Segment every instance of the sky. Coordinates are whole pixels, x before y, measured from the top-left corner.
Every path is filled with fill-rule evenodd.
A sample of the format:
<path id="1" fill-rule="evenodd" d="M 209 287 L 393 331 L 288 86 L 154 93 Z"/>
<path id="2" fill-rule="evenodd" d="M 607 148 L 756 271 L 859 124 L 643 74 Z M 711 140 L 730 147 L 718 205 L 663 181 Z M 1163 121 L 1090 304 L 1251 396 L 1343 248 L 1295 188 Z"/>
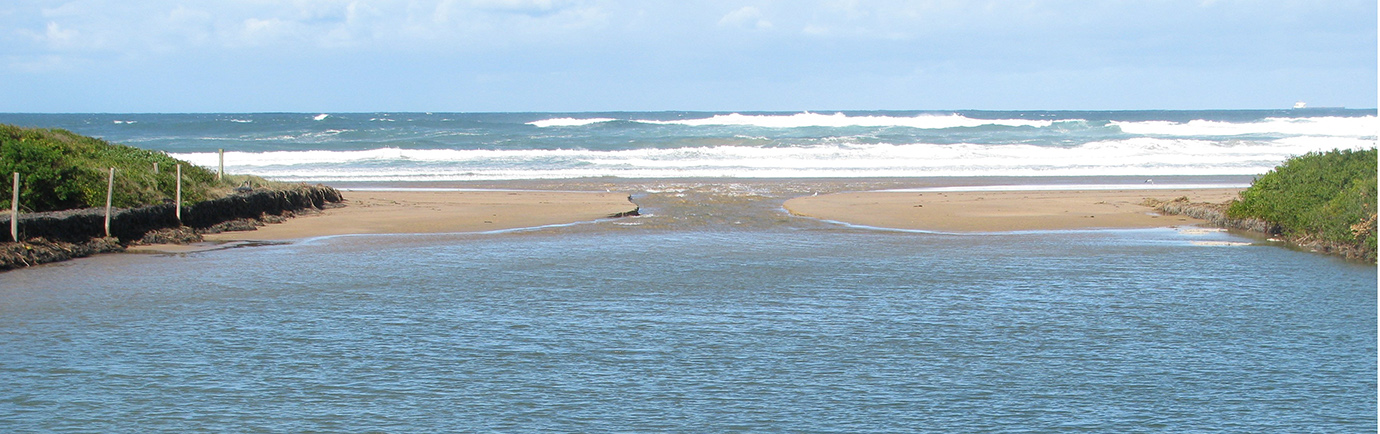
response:
<path id="1" fill-rule="evenodd" d="M 791 1 L 527 0 L 8 0 L 0 4 L 0 112 L 551 112 L 683 110 L 722 111 L 873 110 L 1060 110 L 1288 108 L 1300 100 L 1314 106 L 1377 107 L 1377 6 L 1375 0 L 795 0 Z"/>

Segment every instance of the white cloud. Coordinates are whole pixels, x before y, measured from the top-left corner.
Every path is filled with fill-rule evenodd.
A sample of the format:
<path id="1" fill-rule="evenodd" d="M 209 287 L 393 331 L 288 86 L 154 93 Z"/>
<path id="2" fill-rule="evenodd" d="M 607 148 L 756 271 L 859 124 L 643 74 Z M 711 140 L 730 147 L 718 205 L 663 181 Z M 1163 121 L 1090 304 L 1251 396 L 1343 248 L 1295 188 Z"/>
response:
<path id="1" fill-rule="evenodd" d="M 54 46 L 61 47 L 73 44 L 79 36 L 79 32 L 71 29 L 63 29 L 57 22 L 49 22 L 46 28 L 45 37 L 47 43 Z"/>
<path id="2" fill-rule="evenodd" d="M 54 50 L 65 50 L 79 47 L 81 33 L 74 29 L 65 28 L 55 21 L 48 21 L 43 32 L 26 29 L 20 29 L 16 32 L 23 35 L 38 44 Z"/>
<path id="3" fill-rule="evenodd" d="M 762 29 L 768 29 L 774 26 L 771 22 L 763 18 L 763 14 L 758 8 L 751 6 L 744 6 L 725 15 L 718 21 L 718 25 L 723 26 L 727 26 Z"/>
<path id="4" fill-rule="evenodd" d="M 377 76 L 407 76 L 423 81 L 442 76 L 466 81 L 487 74 L 520 84 L 514 77 L 565 77 L 576 89 L 579 77 L 661 80 L 654 87 L 672 88 L 697 80 L 777 82 L 817 74 L 856 80 L 860 71 L 953 69 L 952 78 L 977 73 L 1094 69 L 1127 65 L 1204 67 L 1206 73 L 1270 68 L 1274 65 L 1360 65 L 1374 77 L 1374 0 L 1297 1 L 1167 0 L 1148 2 L 1092 2 L 1065 0 L 715 0 L 694 2 L 617 0 L 0 0 L 0 66 L 12 71 L 142 71 L 155 65 L 184 66 L 195 77 L 213 66 L 191 63 L 235 58 L 236 78 L 268 82 L 292 78 L 285 68 L 332 64 L 343 78 L 368 68 Z"/>
<path id="5" fill-rule="evenodd" d="M 275 18 L 262 19 L 258 18 L 248 18 L 243 20 L 236 33 L 234 38 L 229 42 L 233 45 L 244 45 L 251 46 L 280 43 L 294 34 L 298 26 L 296 22 Z"/>
<path id="6" fill-rule="evenodd" d="M 545 12 L 550 11 L 558 5 L 552 0 L 469 0 L 469 5 L 478 9 L 498 10 L 518 12 Z"/>
<path id="7" fill-rule="evenodd" d="M 226 2 L 191 2 L 179 0 L 71 0 L 61 3 L 36 0 L 0 6 L 0 55 L 79 50 L 124 56 L 156 53 L 165 55 L 193 51 L 203 53 L 213 49 L 309 50 L 322 48 L 337 51 L 347 49 L 421 51 L 446 50 L 504 50 L 522 46 L 559 46 L 590 42 L 612 23 L 610 9 L 620 14 L 628 10 L 607 6 L 621 0 L 238 0 Z"/>

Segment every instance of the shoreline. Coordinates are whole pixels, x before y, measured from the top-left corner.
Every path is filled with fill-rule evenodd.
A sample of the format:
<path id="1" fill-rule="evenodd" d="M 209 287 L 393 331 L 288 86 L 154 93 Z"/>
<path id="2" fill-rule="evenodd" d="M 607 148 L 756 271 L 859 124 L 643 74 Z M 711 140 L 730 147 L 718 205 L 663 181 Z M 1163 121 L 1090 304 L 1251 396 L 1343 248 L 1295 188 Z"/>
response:
<path id="1" fill-rule="evenodd" d="M 329 187 L 301 184 L 279 189 L 265 189 L 228 195 L 178 208 L 170 203 L 129 208 L 109 209 L 85 208 L 14 215 L 5 212 L 3 225 L 17 224 L 19 231 L 12 241 L 0 243 L 0 271 L 74 259 L 102 253 L 125 252 L 129 246 L 165 242 L 184 243 L 201 240 L 200 233 L 234 227 L 255 227 L 253 222 L 282 221 L 299 212 L 322 209 L 340 200 L 339 192 Z"/>
<path id="2" fill-rule="evenodd" d="M 637 214 L 638 206 L 630 201 L 628 193 L 525 190 L 413 191 L 341 189 L 344 200 L 342 206 L 260 227 L 252 231 L 233 231 L 203 235 L 204 240 L 211 242 L 244 241 L 279 241 L 339 235 L 456 233 L 514 229 L 572 223 Z"/>
<path id="3" fill-rule="evenodd" d="M 902 177 L 821 177 L 817 178 L 745 177 L 696 177 L 628 178 L 606 177 L 538 179 L 443 181 L 337 181 L 320 183 L 342 191 L 373 189 L 440 189 L 577 191 L 626 191 L 631 186 L 666 184 L 806 185 L 823 187 L 840 186 L 828 192 L 917 188 L 970 188 L 1000 186 L 1095 185 L 1117 185 L 1129 189 L 1138 189 L 1161 185 L 1249 185 L 1258 175 L 1175 175 L 1150 177 L 1142 176 L 924 176 Z"/>
<path id="4" fill-rule="evenodd" d="M 1179 189 L 999 190 L 957 191 L 950 190 L 845 192 L 789 199 L 782 205 L 791 215 L 870 227 L 956 233 L 1149 228 L 1207 224 L 1206 220 L 1185 216 L 1160 214 L 1145 202 L 1149 199 L 1168 200 L 1184 196 L 1195 202 L 1226 202 L 1236 197 L 1242 188 Z"/>
<path id="5" fill-rule="evenodd" d="M 1142 177 L 954 178 L 675 178 L 630 179 L 614 178 L 441 182 L 336 183 L 331 186 L 343 192 L 344 206 L 245 231 L 204 235 L 207 242 L 254 241 L 280 241 L 337 235 L 456 233 L 528 228 L 590 221 L 639 213 L 643 205 L 634 202 L 635 196 L 655 207 L 668 200 L 676 205 L 702 206 L 694 201 L 729 200 L 722 196 L 683 197 L 676 190 L 709 186 L 754 188 L 770 192 L 751 200 L 777 204 L 791 216 L 886 228 L 965 232 L 1167 227 L 1207 223 L 1199 218 L 1155 214 L 1145 199 L 1169 200 L 1186 195 L 1196 201 L 1227 201 L 1249 184 L 1243 176 L 1206 176 L 1202 177 L 1165 177 L 1151 184 Z M 912 197 L 929 196 L 928 218 L 916 221 Z M 826 204 L 851 195 L 865 195 L 866 200 Z"/>
<path id="6" fill-rule="evenodd" d="M 1209 225 L 1208 220 L 1156 212 L 1150 199 L 1224 203 L 1236 197 L 1241 188 L 1179 188 L 1187 186 L 1208 187 L 1243 183 L 1243 177 L 1210 176 L 1206 177 L 1163 177 L 1150 186 L 1142 177 L 952 178 L 813 178 L 789 179 L 727 178 L 622 179 L 614 178 L 449 182 L 344 183 L 321 187 L 341 190 L 342 201 L 298 212 L 242 217 L 206 231 L 181 228 L 166 236 L 115 245 L 99 240 L 43 248 L 56 253 L 45 263 L 102 253 L 185 254 L 256 245 L 291 243 L 306 239 L 348 235 L 477 233 L 569 225 L 637 214 L 655 218 L 618 223 L 615 227 L 649 230 L 691 230 L 726 227 L 770 227 L 801 219 L 868 227 L 946 233 L 1092 230 Z M 15 266 L 33 266 L 35 261 L 16 259 Z"/>
<path id="7" fill-rule="evenodd" d="M 1216 187 L 1243 183 L 1242 177 L 1218 176 L 1214 177 L 1168 177 L 1146 185 L 1143 177 L 955 178 L 813 178 L 791 179 L 715 178 L 633 179 L 607 178 L 449 182 L 336 183 L 329 186 L 343 192 L 341 205 L 257 224 L 256 229 L 203 234 L 201 242 L 186 244 L 135 244 L 125 250 L 132 253 L 178 254 L 221 249 L 228 245 L 289 242 L 317 237 L 347 235 L 466 233 L 520 229 L 585 222 L 640 213 L 644 201 L 660 216 L 700 211 L 705 202 L 726 201 L 736 208 L 753 201 L 759 204 L 737 209 L 732 224 L 768 209 L 777 209 L 790 216 L 871 227 L 946 232 L 993 232 L 1168 227 L 1203 224 L 1207 221 L 1184 216 L 1157 215 L 1145 199 L 1169 200 L 1186 195 L 1198 203 L 1233 199 L 1242 188 L 1182 188 L 1186 185 Z M 677 191 L 721 190 L 687 197 Z M 739 188 L 757 192 L 739 195 Z"/>

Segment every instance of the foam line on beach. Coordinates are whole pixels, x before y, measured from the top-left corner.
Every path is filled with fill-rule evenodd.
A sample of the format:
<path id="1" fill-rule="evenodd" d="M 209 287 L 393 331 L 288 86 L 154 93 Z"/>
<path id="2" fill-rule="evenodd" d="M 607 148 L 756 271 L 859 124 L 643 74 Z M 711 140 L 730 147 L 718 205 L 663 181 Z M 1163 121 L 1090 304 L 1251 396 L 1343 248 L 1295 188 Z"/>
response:
<path id="1" fill-rule="evenodd" d="M 549 229 L 571 227 L 594 224 L 615 220 L 619 218 L 607 217 L 595 219 L 563 223 L 558 223 L 497 229 L 470 231 L 427 232 L 401 232 L 379 233 L 353 233 L 322 235 L 290 239 L 286 242 L 272 242 L 271 245 L 280 245 L 295 244 L 304 245 L 320 241 L 328 241 L 332 239 L 377 237 L 375 238 L 395 238 L 422 237 L 430 239 L 447 236 L 453 237 L 494 235 L 515 233 L 534 232 Z"/>
<path id="2" fill-rule="evenodd" d="M 912 192 L 988 192 L 1011 191 L 1081 191 L 1085 190 L 1104 191 L 1127 190 L 1172 190 L 1195 189 L 1244 189 L 1250 187 L 1250 184 L 1231 183 L 1215 184 L 1164 184 L 1140 183 L 1138 184 L 1042 184 L 967 186 L 937 187 L 878 190 L 882 192 L 899 192 L 903 193 Z"/>
<path id="3" fill-rule="evenodd" d="M 1190 237 L 1214 232 L 1214 228 L 1182 227 L 1126 228 L 1101 228 L 1055 229 L 999 231 L 959 232 L 883 227 L 850 223 L 836 220 L 808 217 L 794 216 L 800 218 L 806 218 L 851 229 L 870 231 L 961 237 L 982 237 L 1061 234 L 1095 234 L 1102 233 L 1147 234 L 1171 232 L 1180 236 Z M 1174 244 L 1202 247 L 1232 247 L 1255 246 L 1254 242 L 1227 240 L 1201 240 L 1187 239 L 1185 240 L 1176 240 Z"/>
<path id="4" fill-rule="evenodd" d="M 487 188 L 436 187 L 347 187 L 343 188 L 337 188 L 338 191 L 347 192 L 539 192 L 562 193 L 609 193 L 609 190 L 600 191 L 594 190 L 565 190 L 531 189 Z"/>
<path id="5" fill-rule="evenodd" d="M 516 189 L 497 189 L 475 188 L 454 188 L 432 187 L 357 187 L 353 188 L 337 188 L 337 190 L 342 191 L 373 192 L 502 192 L 525 191 Z"/>
<path id="6" fill-rule="evenodd" d="M 967 232 L 885 227 L 859 224 L 829 219 L 792 215 L 798 218 L 806 218 L 843 227 L 868 231 L 891 232 L 932 235 L 967 237 L 977 237 L 1050 234 L 1095 233 L 1112 233 L 1116 232 L 1129 233 L 1144 233 L 1173 231 L 1177 233 L 1183 233 L 1175 227 L 1129 228 L 1094 228 L 1060 229 L 1017 230 L 1001 231 L 977 231 Z"/>

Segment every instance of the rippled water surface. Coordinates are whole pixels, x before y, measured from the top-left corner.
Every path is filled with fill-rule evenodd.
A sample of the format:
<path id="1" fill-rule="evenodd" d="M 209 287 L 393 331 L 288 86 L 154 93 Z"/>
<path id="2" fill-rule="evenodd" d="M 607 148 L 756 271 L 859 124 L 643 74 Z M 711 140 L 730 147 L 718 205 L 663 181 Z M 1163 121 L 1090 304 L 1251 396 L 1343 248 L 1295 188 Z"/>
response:
<path id="1" fill-rule="evenodd" d="M 1306 110 L 1080 111 L 932 111 L 826 112 L 402 113 L 0 114 L 0 123 L 66 129 L 120 143 L 165 152 L 196 165 L 286 181 L 325 182 L 441 182 L 526 179 L 627 178 L 804 178 L 1018 176 L 1144 176 L 1259 175 L 1293 156 L 1336 149 L 1364 150 L 1376 147 L 1376 110 L 1323 108 Z"/>
<path id="2" fill-rule="evenodd" d="M 11 432 L 442 432 L 450 431 L 893 432 L 1373 432 L 1376 426 L 1376 267 L 1269 246 L 1220 232 L 1153 230 L 959 236 L 859 230 L 768 213 L 762 220 L 708 219 L 687 227 L 656 223 L 691 210 L 650 207 L 652 217 L 501 234 L 346 237 L 173 256 L 111 255 L 0 275 L 0 430 Z"/>

